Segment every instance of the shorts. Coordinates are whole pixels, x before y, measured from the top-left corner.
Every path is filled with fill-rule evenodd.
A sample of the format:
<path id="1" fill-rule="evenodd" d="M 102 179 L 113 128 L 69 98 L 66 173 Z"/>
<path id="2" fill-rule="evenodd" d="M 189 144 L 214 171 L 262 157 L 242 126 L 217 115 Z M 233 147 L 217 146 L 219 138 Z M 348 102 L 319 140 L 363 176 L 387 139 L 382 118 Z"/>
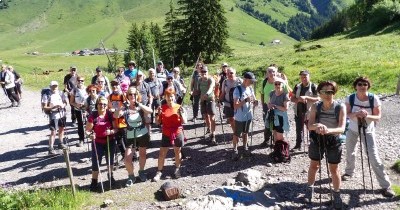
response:
<path id="1" fill-rule="evenodd" d="M 249 132 L 250 124 L 251 124 L 251 120 L 245 121 L 236 121 L 235 119 L 235 128 L 234 135 L 238 137 L 243 133 L 247 133 Z"/>
<path id="2" fill-rule="evenodd" d="M 176 136 L 176 137 L 174 141 L 174 145 L 172 145 L 172 144 L 169 137 L 163 134 L 162 136 L 161 143 L 161 147 L 171 147 L 175 146 L 176 147 L 180 147 L 184 146 L 184 137 L 183 132 L 182 132 L 177 135 Z"/>
<path id="3" fill-rule="evenodd" d="M 227 118 L 231 118 L 234 117 L 234 109 L 230 107 L 226 106 L 224 106 L 223 111 L 223 112 Z"/>
<path id="4" fill-rule="evenodd" d="M 204 114 L 211 115 L 215 115 L 216 111 L 216 105 L 215 101 L 201 101 L 201 114 L 204 115 Z"/>
<path id="5" fill-rule="evenodd" d="M 145 135 L 135 138 L 127 139 L 127 143 L 126 147 L 129 148 L 139 147 L 143 147 L 147 148 L 149 145 L 150 141 L 150 137 L 149 133 L 146 133 Z"/>
<path id="6" fill-rule="evenodd" d="M 51 131 L 54 131 L 58 129 L 56 128 L 62 127 L 66 127 L 66 117 L 63 117 L 59 119 L 50 119 L 49 122 L 49 127 Z M 56 127 L 56 123 L 57 121 L 57 125 Z"/>
<path id="7" fill-rule="evenodd" d="M 279 133 L 284 133 L 283 126 L 283 118 L 282 116 L 278 116 L 279 125 L 276 126 L 273 122 L 273 130 L 274 130 Z"/>
<path id="8" fill-rule="evenodd" d="M 324 137 L 315 133 L 316 132 L 311 132 L 310 136 L 311 140 L 309 147 L 309 158 L 312 160 L 317 161 L 321 160 L 324 156 L 324 153 L 328 159 L 328 163 L 333 164 L 338 164 L 341 162 L 342 148 L 340 140 L 338 136 L 330 135 L 328 135 Z M 326 147 L 326 155 L 325 152 L 325 145 Z"/>

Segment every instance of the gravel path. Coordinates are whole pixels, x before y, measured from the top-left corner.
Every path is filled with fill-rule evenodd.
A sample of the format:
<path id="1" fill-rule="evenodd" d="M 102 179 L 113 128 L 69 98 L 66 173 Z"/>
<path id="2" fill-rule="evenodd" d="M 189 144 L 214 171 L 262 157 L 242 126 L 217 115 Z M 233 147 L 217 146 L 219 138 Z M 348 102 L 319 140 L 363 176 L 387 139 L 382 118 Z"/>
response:
<path id="1" fill-rule="evenodd" d="M 88 209 L 98 209 L 104 199 L 109 198 L 114 201 L 113 208 L 124 209 L 181 209 L 186 200 L 195 197 L 208 194 L 216 188 L 221 186 L 229 178 L 234 178 L 238 171 L 250 168 L 261 171 L 269 182 L 265 189 L 275 191 L 277 195 L 275 203 L 267 202 L 263 206 L 288 209 L 319 208 L 319 203 L 315 203 L 314 207 L 303 205 L 300 199 L 303 195 L 304 183 L 306 183 L 309 160 L 306 154 L 301 152 L 293 154 L 291 164 L 279 164 L 270 166 L 269 149 L 259 147 L 263 139 L 262 129 L 261 110 L 256 108 L 252 147 L 252 156 L 235 162 L 230 159 L 231 145 L 223 142 L 221 126 L 217 124 L 217 146 L 209 146 L 203 138 L 203 129 L 198 122 L 197 128 L 191 123 L 185 126 L 185 134 L 188 140 L 185 151 L 191 158 L 183 161 L 182 170 L 183 177 L 177 180 L 168 180 L 178 184 L 187 198 L 169 202 L 161 202 L 157 200 L 158 196 L 156 192 L 165 180 L 155 183 L 149 181 L 142 183 L 137 183 L 131 188 L 114 189 L 103 194 L 93 194 L 98 201 L 92 204 L 88 204 Z M 60 155 L 49 159 L 47 155 L 48 129 L 48 119 L 40 110 L 40 92 L 25 91 L 23 95 L 22 106 L 17 108 L 7 108 L 10 104 L 2 92 L 0 96 L 0 114 L 1 118 L 0 133 L 0 185 L 6 188 L 14 188 L 49 187 L 69 184 L 65 163 L 60 151 Z M 383 106 L 383 116 L 377 127 L 377 133 L 380 155 L 384 162 L 392 182 L 396 184 L 400 183 L 400 176 L 388 168 L 400 157 L 400 99 L 397 95 L 384 99 Z M 374 177 L 375 198 L 369 190 L 367 196 L 359 195 L 363 193 L 360 158 L 357 158 L 357 172 L 354 181 L 348 182 L 343 182 L 342 189 L 344 201 L 350 209 L 399 209 L 399 198 L 391 199 L 383 198 L 377 190 L 378 184 Z M 90 182 L 90 154 L 86 145 L 80 148 L 73 146 L 77 141 L 77 133 L 76 128 L 68 127 L 67 132 L 70 140 L 71 150 L 70 157 L 76 184 L 87 190 Z M 158 128 L 153 128 L 152 141 L 152 148 L 148 149 L 147 169 L 148 177 L 152 178 L 156 173 L 160 134 Z M 325 166 L 323 166 L 322 183 L 324 208 L 327 204 L 329 188 Z M 166 179 L 170 179 L 174 169 L 172 155 L 170 150 L 166 164 L 165 171 Z M 123 167 L 114 172 L 116 178 L 120 185 L 124 184 L 127 175 Z M 290 116 L 292 129 L 288 137 L 293 145 L 295 135 L 293 117 Z M 366 173 L 367 189 L 370 189 L 368 172 Z M 230 127 L 224 124 L 225 131 L 230 134 Z M 343 172 L 344 164 L 344 159 L 340 167 Z M 228 133 L 227 140 L 232 137 Z M 107 174 L 103 172 L 103 179 Z"/>

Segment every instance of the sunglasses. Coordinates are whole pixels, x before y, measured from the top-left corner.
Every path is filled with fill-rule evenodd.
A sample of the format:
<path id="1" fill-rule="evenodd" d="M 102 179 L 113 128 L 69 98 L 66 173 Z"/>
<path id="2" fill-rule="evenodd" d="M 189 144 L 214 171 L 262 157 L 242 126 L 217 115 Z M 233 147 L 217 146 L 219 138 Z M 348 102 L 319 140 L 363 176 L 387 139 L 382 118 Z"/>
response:
<path id="1" fill-rule="evenodd" d="M 104 81 L 98 81 L 98 83 L 104 83 Z"/>
<path id="2" fill-rule="evenodd" d="M 334 91 L 332 90 L 321 90 L 320 93 L 327 95 L 333 95 L 334 93 Z"/>
<path id="3" fill-rule="evenodd" d="M 78 80 L 78 82 L 84 82 L 84 80 Z"/>
<path id="4" fill-rule="evenodd" d="M 102 106 L 107 106 L 109 104 L 104 103 L 100 103 L 97 105 Z"/>
<path id="5" fill-rule="evenodd" d="M 129 94 L 127 95 L 129 96 L 135 96 L 137 94 L 131 94 L 133 93 Z"/>
<path id="6" fill-rule="evenodd" d="M 275 86 L 280 86 L 282 84 L 280 83 L 274 83 Z"/>
<path id="7" fill-rule="evenodd" d="M 76 69 L 71 69 L 71 71 L 76 71 Z"/>
<path id="8" fill-rule="evenodd" d="M 169 78 L 166 80 L 173 80 L 173 78 Z"/>
<path id="9" fill-rule="evenodd" d="M 368 86 L 368 83 L 357 83 L 357 86 Z"/>

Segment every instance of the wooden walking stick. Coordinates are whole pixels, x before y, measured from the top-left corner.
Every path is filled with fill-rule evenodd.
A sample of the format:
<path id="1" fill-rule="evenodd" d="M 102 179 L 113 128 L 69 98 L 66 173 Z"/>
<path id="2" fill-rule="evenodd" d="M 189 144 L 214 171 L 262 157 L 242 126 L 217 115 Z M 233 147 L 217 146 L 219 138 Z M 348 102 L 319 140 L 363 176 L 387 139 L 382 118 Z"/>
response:
<path id="1" fill-rule="evenodd" d="M 73 195 L 75 198 L 76 193 L 75 184 L 74 185 L 73 174 L 72 169 L 70 165 L 69 153 L 67 148 L 64 148 L 63 150 L 64 158 L 66 163 L 67 169 L 68 174 L 71 186 Z"/>

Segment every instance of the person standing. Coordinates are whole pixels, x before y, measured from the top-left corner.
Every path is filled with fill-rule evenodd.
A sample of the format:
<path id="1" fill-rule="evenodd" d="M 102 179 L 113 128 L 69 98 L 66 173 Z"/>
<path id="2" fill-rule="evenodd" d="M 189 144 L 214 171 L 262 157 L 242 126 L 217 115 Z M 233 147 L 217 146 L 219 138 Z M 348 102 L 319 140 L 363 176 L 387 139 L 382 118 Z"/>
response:
<path id="1" fill-rule="evenodd" d="M 304 125 L 307 124 L 307 118 L 310 108 L 312 104 L 319 100 L 317 92 L 317 88 L 315 84 L 310 81 L 310 75 L 308 70 L 302 70 L 299 74 L 301 83 L 296 85 L 293 90 L 293 97 L 291 97 L 291 101 L 296 104 L 294 104 L 295 121 L 296 127 L 296 143 L 292 150 L 300 150 L 304 135 Z"/>
<path id="2" fill-rule="evenodd" d="M 140 93 L 141 95 L 142 103 L 147 106 L 151 106 L 149 105 L 153 103 L 153 97 L 149 86 L 145 81 L 144 83 L 145 78 L 145 74 L 141 71 L 140 70 L 137 74 L 136 82 L 134 84 Z M 151 135 L 151 114 L 147 114 L 143 117 L 145 117 L 146 127 Z"/>
<path id="3" fill-rule="evenodd" d="M 258 105 L 254 91 L 252 85 L 257 81 L 254 74 L 250 72 L 245 72 L 243 75 L 244 82 L 241 85 L 234 89 L 233 95 L 234 105 L 234 112 L 235 128 L 233 138 L 233 150 L 232 159 L 236 161 L 240 158 L 238 147 L 239 137 L 242 137 L 243 145 L 243 155 L 247 156 L 251 154 L 250 153 L 247 142 L 249 129 L 253 118 L 252 108 Z"/>
<path id="4" fill-rule="evenodd" d="M 208 68 L 207 66 L 203 66 L 200 73 L 201 77 L 198 82 L 200 93 L 200 99 L 201 113 L 205 122 L 207 129 L 210 133 L 210 140 L 212 145 L 216 145 L 215 130 L 215 121 L 216 107 L 214 91 L 215 85 L 215 81 L 212 76 L 208 76 Z"/>
<path id="5" fill-rule="evenodd" d="M 103 75 L 101 67 L 97 67 L 96 70 L 96 75 L 93 76 L 91 80 L 91 84 L 96 84 L 98 78 L 102 76 L 103 78 L 104 76 L 105 83 L 105 85 L 104 83 L 106 90 L 107 88 L 107 91 L 111 93 L 110 81 L 109 80 L 105 75 Z"/>
<path id="6" fill-rule="evenodd" d="M 221 92 L 223 87 L 222 86 L 223 82 L 227 79 L 229 75 L 227 73 L 229 66 L 228 64 L 224 62 L 221 66 L 221 71 L 219 75 L 219 79 L 218 83 L 219 83 L 220 92 Z"/>
<path id="7" fill-rule="evenodd" d="M 199 106 L 200 98 L 199 81 L 201 77 L 200 74 L 200 72 L 204 64 L 200 62 L 196 65 L 196 69 L 193 72 L 191 80 L 190 89 L 191 100 L 192 102 L 193 116 L 192 121 L 195 123 L 198 116 Z"/>
<path id="8" fill-rule="evenodd" d="M 15 91 L 15 78 L 13 73 L 4 65 L 4 68 L 2 65 L 2 74 L 4 77 L 4 81 L 0 83 L 5 86 L 4 87 L 6 94 L 12 103 L 10 107 L 19 107 L 20 105 L 20 100 L 18 96 Z"/>
<path id="9" fill-rule="evenodd" d="M 343 181 L 351 180 L 355 171 L 355 162 L 358 138 L 361 138 L 363 146 L 367 151 L 368 158 L 372 169 L 375 174 L 380 187 L 382 188 L 381 192 L 384 197 L 394 197 L 395 193 L 391 188 L 391 183 L 387 174 L 383 163 L 379 156 L 378 147 L 378 143 L 376 140 L 375 127 L 375 123 L 381 119 L 381 102 L 377 96 L 368 92 L 372 85 L 368 77 L 359 77 L 353 82 L 353 86 L 356 91 L 357 92 L 347 97 L 345 101 L 346 107 L 350 121 L 349 124 L 349 128 L 346 134 L 346 164 L 345 173 L 342 177 Z M 363 133 L 365 128 L 365 135 Z"/>
<path id="10" fill-rule="evenodd" d="M 119 67 L 117 71 L 117 76 L 116 74 L 115 80 L 117 80 L 120 86 L 122 92 L 125 93 L 126 93 L 130 85 L 130 81 L 129 77 L 128 77 L 124 74 L 125 68 L 123 67 Z"/>
<path id="11" fill-rule="evenodd" d="M 265 122 L 267 114 L 270 111 L 268 107 L 268 103 L 270 99 L 270 93 L 275 89 L 274 82 L 276 77 L 277 79 L 278 69 L 273 64 L 266 69 L 266 77 L 263 81 L 262 86 L 261 97 L 263 112 L 263 121 Z M 265 126 L 264 131 L 264 140 L 261 145 L 265 147 L 268 146 L 268 141 L 272 135 L 272 129 Z M 285 84 L 282 85 L 284 86 L 282 86 L 286 93 L 288 92 Z"/>
<path id="12" fill-rule="evenodd" d="M 86 93 L 87 91 L 88 96 L 85 102 L 85 109 L 89 115 L 96 111 L 97 111 L 96 102 L 98 97 L 99 87 L 96 85 L 90 84 L 86 89 Z"/>
<path id="13" fill-rule="evenodd" d="M 41 99 L 42 109 L 48 113 L 49 119 L 49 127 L 51 132 L 49 138 L 49 144 L 48 155 L 55 155 L 54 146 L 56 131 L 58 131 L 59 142 L 58 148 L 61 149 L 67 148 L 66 147 L 63 142 L 64 136 L 64 131 L 66 124 L 66 110 L 65 108 L 67 104 L 67 99 L 63 92 L 59 91 L 58 86 L 58 81 L 50 81 L 50 89 L 49 94 L 44 94 Z"/>
<path id="14" fill-rule="evenodd" d="M 7 68 L 14 74 L 15 82 L 15 92 L 17 95 L 20 101 L 22 98 L 22 84 L 23 82 L 21 77 L 19 73 L 17 73 L 13 67 L 14 66 L 8 66 Z"/>
<path id="15" fill-rule="evenodd" d="M 164 169 L 165 158 L 170 147 L 173 147 L 175 156 L 175 167 L 174 176 L 176 179 L 181 177 L 181 169 L 180 171 L 181 163 L 181 148 L 184 144 L 184 140 L 183 127 L 182 125 L 183 121 L 181 114 L 181 106 L 175 102 L 174 91 L 168 88 L 165 93 L 165 97 L 166 103 L 161 106 L 158 110 L 158 115 L 156 115 L 156 122 L 161 125 L 162 133 L 161 146 L 159 154 L 158 163 L 158 169 L 153 181 L 156 182 L 160 180 L 162 175 L 163 167 Z"/>
<path id="16" fill-rule="evenodd" d="M 157 110 L 158 108 L 161 104 L 161 94 L 163 90 L 162 89 L 162 84 L 155 75 L 156 75 L 156 73 L 155 69 L 151 68 L 149 70 L 149 77 L 144 80 L 148 85 L 150 89 L 151 95 L 153 96 L 153 100 L 150 106 L 152 110 Z M 152 112 L 151 117 L 151 123 L 155 122 L 154 121 L 154 115 Z"/>
<path id="17" fill-rule="evenodd" d="M 100 89 L 98 93 L 100 96 L 104 96 L 104 97 L 108 98 L 108 97 L 111 93 L 108 89 L 105 84 L 105 78 L 103 76 L 99 76 L 97 79 L 97 84 L 99 88 Z"/>
<path id="18" fill-rule="evenodd" d="M 167 77 L 169 74 L 168 70 L 163 68 L 165 67 L 164 66 L 162 61 L 158 61 L 156 68 L 156 69 L 157 74 L 156 75 L 159 81 L 163 83 L 166 82 Z"/>
<path id="19" fill-rule="evenodd" d="M 63 83 L 64 85 L 64 92 L 66 92 L 69 100 L 71 97 L 71 91 L 76 87 L 77 83 L 77 67 L 75 66 L 71 66 L 70 69 L 70 73 L 65 76 L 64 79 Z M 76 118 L 74 110 L 74 108 L 70 103 L 71 109 L 71 122 L 72 126 L 75 126 L 76 124 Z"/>
<path id="20" fill-rule="evenodd" d="M 167 82 L 163 83 L 163 91 L 162 95 L 164 95 L 164 93 L 167 89 L 171 89 L 174 90 L 175 94 L 176 103 L 181 104 L 182 104 L 183 100 L 183 91 L 181 89 L 181 84 L 180 86 L 179 82 L 174 79 L 173 75 L 168 75 L 167 78 Z"/>
<path id="21" fill-rule="evenodd" d="M 305 201 L 309 203 L 312 202 L 317 171 L 321 169 L 321 161 L 324 155 L 331 175 L 333 187 L 333 207 L 336 209 L 343 209 L 342 200 L 340 194 L 340 188 L 341 182 L 339 164 L 341 162 L 342 148 L 339 135 L 344 132 L 346 121 L 346 110 L 344 104 L 334 101 L 334 96 L 338 90 L 337 84 L 332 81 L 324 81 L 318 84 L 317 91 L 320 95 L 321 101 L 313 104 L 310 111 L 310 117 L 308 123 L 309 130 L 311 131 L 311 139 L 309 147 L 309 152 L 310 164 L 308 172 L 308 180 Z"/>
<path id="22" fill-rule="evenodd" d="M 86 117 L 85 112 L 85 102 L 88 96 L 84 82 L 85 78 L 81 76 L 77 76 L 77 82 L 78 82 L 76 86 L 70 93 L 70 103 L 74 110 L 74 113 L 77 119 L 79 141 L 76 146 L 78 147 L 82 147 L 83 146 L 84 138 L 85 138 L 84 131 L 84 122 Z"/>
<path id="23" fill-rule="evenodd" d="M 126 77 L 127 76 L 130 79 L 131 83 L 134 83 L 136 78 L 137 72 L 138 74 L 138 69 L 136 69 L 136 63 L 134 61 L 130 61 L 128 64 L 128 68 L 126 69 L 124 73 Z"/>
<path id="24" fill-rule="evenodd" d="M 223 81 L 221 89 L 221 92 L 219 100 L 223 105 L 223 112 L 228 121 L 231 126 L 233 133 L 235 132 L 234 108 L 234 106 L 233 108 L 234 103 L 230 97 L 230 93 L 232 90 L 232 88 L 235 88 L 243 83 L 243 80 L 236 75 L 236 71 L 233 67 L 229 67 L 226 72 L 227 76 L 227 79 Z"/>

